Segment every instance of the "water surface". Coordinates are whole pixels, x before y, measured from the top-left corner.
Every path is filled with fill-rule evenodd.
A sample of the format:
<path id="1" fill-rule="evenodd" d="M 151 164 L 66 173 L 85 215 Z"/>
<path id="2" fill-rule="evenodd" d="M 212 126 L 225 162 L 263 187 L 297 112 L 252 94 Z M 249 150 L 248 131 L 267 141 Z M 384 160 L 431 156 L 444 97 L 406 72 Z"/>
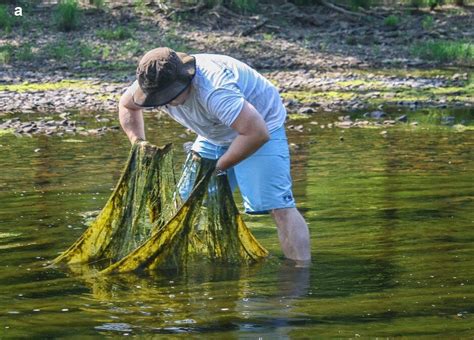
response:
<path id="1" fill-rule="evenodd" d="M 268 216 L 245 216 L 246 221 L 256 236 L 272 255 L 267 261 L 251 267 L 219 266 L 202 264 L 179 273 L 167 272 L 150 276 L 130 274 L 104 278 L 82 277 L 71 272 L 45 268 L 44 264 L 69 246 L 86 228 L 84 215 L 100 209 L 108 198 L 128 155 L 129 145 L 122 133 L 110 133 L 104 136 L 28 137 L 0 136 L 0 297 L 0 338 L 31 337 L 93 337 L 173 335 L 183 337 L 275 339 L 321 337 L 466 337 L 474 335 L 474 277 L 473 132 L 438 125 L 437 115 L 423 113 L 410 113 L 431 124 L 405 125 L 387 129 L 340 129 L 320 127 L 337 119 L 337 115 L 327 114 L 288 123 L 303 126 L 303 131 L 288 130 L 292 148 L 294 191 L 299 207 L 308 221 L 311 233 L 313 263 L 310 269 L 297 269 L 283 259 L 274 225 Z M 175 142 L 177 163 L 183 158 L 180 144 L 193 138 L 173 122 L 150 115 L 147 119 L 148 139 L 157 144 Z M 471 124 L 473 111 L 464 111 L 456 115 L 458 123 Z"/>

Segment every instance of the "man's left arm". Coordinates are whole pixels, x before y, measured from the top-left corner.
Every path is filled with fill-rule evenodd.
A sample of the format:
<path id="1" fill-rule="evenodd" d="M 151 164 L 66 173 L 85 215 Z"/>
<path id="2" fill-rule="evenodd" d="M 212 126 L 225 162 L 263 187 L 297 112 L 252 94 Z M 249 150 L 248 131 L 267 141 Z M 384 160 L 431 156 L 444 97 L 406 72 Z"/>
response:
<path id="1" fill-rule="evenodd" d="M 242 110 L 234 121 L 230 126 L 239 133 L 238 135 L 231 144 L 226 152 L 221 156 L 216 165 L 216 170 L 225 170 L 235 165 L 252 154 L 266 142 L 269 140 L 270 136 L 265 122 L 253 105 L 246 101 L 244 103 Z"/>

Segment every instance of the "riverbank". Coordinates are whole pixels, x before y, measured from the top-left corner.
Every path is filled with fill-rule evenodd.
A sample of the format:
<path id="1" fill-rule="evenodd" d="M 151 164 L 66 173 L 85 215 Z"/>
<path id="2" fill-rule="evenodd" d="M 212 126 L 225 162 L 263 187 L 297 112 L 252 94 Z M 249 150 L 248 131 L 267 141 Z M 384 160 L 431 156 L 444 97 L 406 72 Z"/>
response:
<path id="1" fill-rule="evenodd" d="M 416 15 L 408 14 L 402 9 L 378 9 L 364 20 L 354 19 L 320 6 L 305 8 L 286 5 L 266 5 L 258 16 L 244 16 L 223 8 L 208 9 L 198 13 L 175 13 L 153 6 L 142 8 L 120 7 L 104 10 L 86 9 L 83 14 L 81 29 L 65 33 L 57 31 L 50 19 L 51 11 L 47 8 L 33 8 L 29 13 L 31 22 L 17 22 L 17 28 L 1 38 L 3 62 L 0 66 L 0 116 L 15 113 L 38 113 L 48 115 L 64 114 L 71 110 L 90 111 L 96 114 L 117 111 L 117 104 L 122 92 L 134 79 L 134 68 L 141 55 L 149 49 L 161 45 L 195 53 L 222 53 L 236 57 L 258 69 L 280 89 L 285 106 L 291 114 L 311 115 L 320 112 L 350 112 L 360 110 L 382 110 L 389 105 L 409 110 L 424 108 L 470 108 L 474 106 L 474 82 L 470 60 L 454 60 L 421 59 L 415 48 L 434 40 L 472 41 L 474 33 L 467 28 L 473 21 L 472 9 L 468 8 L 445 7 L 437 12 L 419 11 Z"/>

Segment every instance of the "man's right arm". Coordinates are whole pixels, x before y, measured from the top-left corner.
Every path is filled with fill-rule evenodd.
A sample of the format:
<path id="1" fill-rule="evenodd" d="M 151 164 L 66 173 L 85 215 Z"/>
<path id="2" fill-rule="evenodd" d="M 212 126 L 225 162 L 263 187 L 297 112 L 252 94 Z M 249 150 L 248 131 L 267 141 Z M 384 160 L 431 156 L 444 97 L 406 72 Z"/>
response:
<path id="1" fill-rule="evenodd" d="M 126 91 L 122 96 L 119 102 L 119 118 L 122 128 L 127 135 L 132 145 L 137 139 L 141 139 L 145 140 L 145 134 L 142 107 L 138 106 L 134 103 L 132 95 L 130 91 Z"/>

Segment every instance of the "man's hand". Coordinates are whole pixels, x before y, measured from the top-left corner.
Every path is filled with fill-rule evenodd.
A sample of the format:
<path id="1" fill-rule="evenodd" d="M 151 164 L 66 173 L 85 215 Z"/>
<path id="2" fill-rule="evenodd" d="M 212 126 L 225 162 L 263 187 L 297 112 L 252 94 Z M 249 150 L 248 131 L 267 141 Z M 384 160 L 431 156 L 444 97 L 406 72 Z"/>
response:
<path id="1" fill-rule="evenodd" d="M 265 143 L 269 140 L 270 136 L 264 120 L 252 104 L 245 101 L 243 108 L 231 127 L 236 130 L 239 134 L 231 144 L 229 148 L 219 160 L 216 165 L 216 169 L 225 170 L 235 165 L 252 154 Z"/>
<path id="2" fill-rule="evenodd" d="M 142 108 L 134 103 L 132 96 L 126 92 L 122 96 L 119 103 L 119 117 L 120 123 L 123 129 L 127 135 L 131 143 L 133 144 L 139 139 L 145 140 L 144 124 L 143 117 Z"/>

